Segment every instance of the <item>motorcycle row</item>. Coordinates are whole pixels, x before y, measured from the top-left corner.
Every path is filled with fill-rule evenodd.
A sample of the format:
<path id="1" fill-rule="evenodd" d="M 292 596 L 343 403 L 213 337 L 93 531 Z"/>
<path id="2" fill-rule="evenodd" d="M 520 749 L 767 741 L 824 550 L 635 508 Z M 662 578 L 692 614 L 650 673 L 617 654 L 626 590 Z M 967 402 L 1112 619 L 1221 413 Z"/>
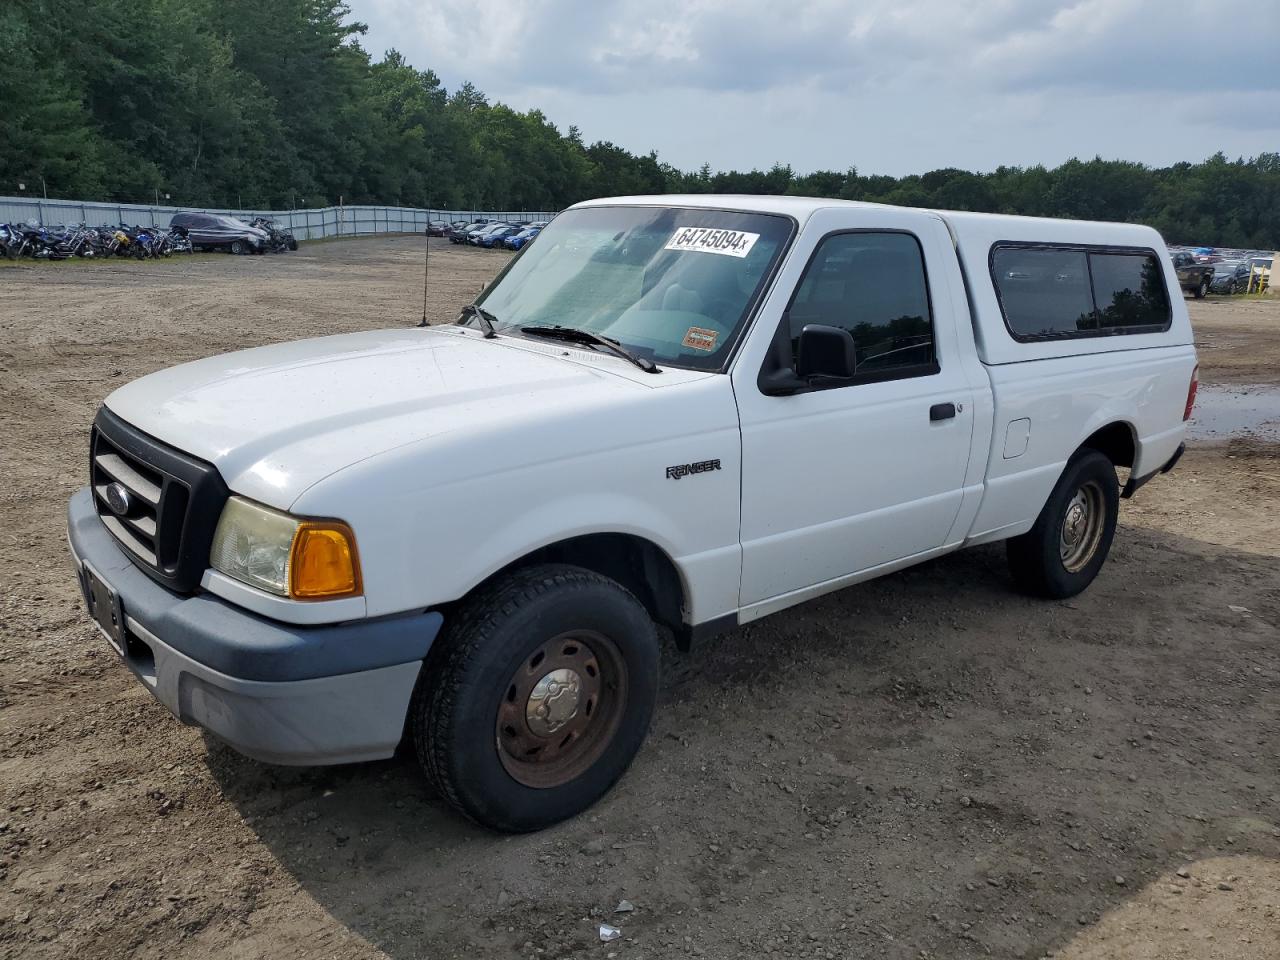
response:
<path id="1" fill-rule="evenodd" d="M 120 225 L 88 226 L 84 223 L 68 226 L 50 227 L 29 221 L 24 224 L 0 223 L 0 256 L 13 261 L 23 257 L 40 260 L 64 260 L 74 258 L 130 257 L 140 260 L 192 253 L 195 249 L 187 227 L 175 224 L 167 228 Z M 256 217 L 250 226 L 267 234 L 260 248 L 277 252 L 298 249 L 293 235 L 265 217 Z"/>
<path id="2" fill-rule="evenodd" d="M 15 260 L 21 257 L 54 260 L 117 256 L 141 259 L 167 257 L 177 253 L 191 253 L 192 247 L 186 230 L 179 227 L 167 229 L 127 225 L 90 227 L 83 224 L 53 228 L 29 222 L 25 224 L 0 224 L 0 250 L 7 259 Z"/>

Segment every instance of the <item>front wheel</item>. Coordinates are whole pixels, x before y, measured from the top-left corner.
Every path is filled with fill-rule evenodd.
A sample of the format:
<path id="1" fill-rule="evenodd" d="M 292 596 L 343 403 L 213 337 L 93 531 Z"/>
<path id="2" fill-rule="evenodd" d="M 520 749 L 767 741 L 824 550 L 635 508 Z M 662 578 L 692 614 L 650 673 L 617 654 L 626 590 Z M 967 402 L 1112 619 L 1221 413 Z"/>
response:
<path id="1" fill-rule="evenodd" d="M 1007 541 L 1007 556 L 1010 572 L 1018 587 L 1031 594 L 1056 599 L 1071 597 L 1083 591 L 1096 577 L 1107 557 L 1114 535 L 1118 515 L 1119 493 L 1115 467 L 1107 457 L 1097 450 L 1080 451 L 1068 464 L 1031 530 Z"/>
<path id="2" fill-rule="evenodd" d="M 1209 281 L 1206 279 L 1202 279 L 1196 288 L 1193 296 L 1197 299 L 1204 299 L 1209 291 Z"/>
<path id="3" fill-rule="evenodd" d="M 499 831 L 524 832 L 540 829 L 584 811 L 606 793 L 626 771 L 647 733 L 657 694 L 659 645 L 656 627 L 641 603 L 617 582 L 576 566 L 548 564 L 518 570 L 483 588 L 459 607 L 425 662 L 410 712 L 416 753 L 429 778 L 452 806 L 478 823 Z"/>
<path id="4" fill-rule="evenodd" d="M 244 243 L 239 240 L 233 240 L 230 246 L 230 252 L 234 255 L 241 255 L 245 253 L 246 248 Z"/>

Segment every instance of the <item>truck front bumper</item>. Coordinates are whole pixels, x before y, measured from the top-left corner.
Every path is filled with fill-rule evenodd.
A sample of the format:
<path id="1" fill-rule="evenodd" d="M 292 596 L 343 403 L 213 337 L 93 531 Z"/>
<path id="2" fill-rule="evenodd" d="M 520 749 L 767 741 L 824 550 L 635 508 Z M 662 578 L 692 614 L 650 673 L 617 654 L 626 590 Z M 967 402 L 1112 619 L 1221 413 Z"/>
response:
<path id="1" fill-rule="evenodd" d="M 106 639 L 152 695 L 184 723 L 202 727 L 243 754 L 266 762 L 295 765 L 347 763 L 391 756 L 401 738 L 412 692 L 425 656 L 443 621 L 439 612 L 427 612 L 323 626 L 296 626 L 262 618 L 208 594 L 182 595 L 167 590 L 136 566 L 98 518 L 90 489 L 84 488 L 71 499 L 68 510 L 68 538 L 81 588 L 88 604 L 108 611 L 94 619 Z"/>

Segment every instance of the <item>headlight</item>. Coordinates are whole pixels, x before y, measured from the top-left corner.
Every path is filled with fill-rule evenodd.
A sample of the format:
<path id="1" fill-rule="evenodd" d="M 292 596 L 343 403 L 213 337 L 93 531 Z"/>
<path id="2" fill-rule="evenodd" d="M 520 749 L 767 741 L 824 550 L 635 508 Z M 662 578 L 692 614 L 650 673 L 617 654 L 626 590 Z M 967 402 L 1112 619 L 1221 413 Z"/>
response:
<path id="1" fill-rule="evenodd" d="M 299 519 L 237 496 L 228 499 L 216 529 L 210 554 L 210 566 L 230 577 L 270 593 L 295 599 L 328 599 L 361 594 L 362 588 L 354 535 L 349 526 L 339 521 Z"/>

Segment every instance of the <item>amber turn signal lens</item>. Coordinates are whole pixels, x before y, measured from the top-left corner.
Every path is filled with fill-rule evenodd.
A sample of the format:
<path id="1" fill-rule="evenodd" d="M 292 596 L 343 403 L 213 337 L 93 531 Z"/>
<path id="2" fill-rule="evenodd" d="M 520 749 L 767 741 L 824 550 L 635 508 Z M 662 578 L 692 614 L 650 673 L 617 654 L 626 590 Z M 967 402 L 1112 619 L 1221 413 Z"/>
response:
<path id="1" fill-rule="evenodd" d="M 289 584 L 290 595 L 296 599 L 328 599 L 358 595 L 363 591 L 354 535 L 348 525 L 332 521 L 305 521 L 299 525 L 292 544 Z"/>

